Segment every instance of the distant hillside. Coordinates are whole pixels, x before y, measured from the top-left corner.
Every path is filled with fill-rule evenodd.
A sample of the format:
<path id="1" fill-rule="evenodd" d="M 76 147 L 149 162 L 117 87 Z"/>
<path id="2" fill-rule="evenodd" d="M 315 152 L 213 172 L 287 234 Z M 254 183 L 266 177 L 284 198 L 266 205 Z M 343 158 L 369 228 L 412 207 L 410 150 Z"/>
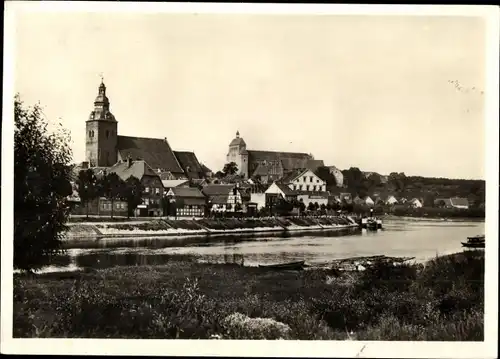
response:
<path id="1" fill-rule="evenodd" d="M 425 205 L 432 205 L 435 198 L 446 197 L 464 197 L 468 198 L 472 205 L 479 205 L 485 201 L 485 180 L 473 180 L 440 178 L 416 176 L 407 176 L 403 173 L 398 173 L 394 172 L 386 176 L 373 172 L 364 173 L 358 168 L 352 167 L 342 171 L 344 178 L 344 183 L 347 187 L 347 191 L 355 195 L 363 196 L 377 194 L 383 197 L 389 195 L 393 195 L 410 198 L 419 198 L 424 200 Z M 331 189 L 336 185 L 332 182 L 331 178 L 327 178 L 327 184 Z"/>

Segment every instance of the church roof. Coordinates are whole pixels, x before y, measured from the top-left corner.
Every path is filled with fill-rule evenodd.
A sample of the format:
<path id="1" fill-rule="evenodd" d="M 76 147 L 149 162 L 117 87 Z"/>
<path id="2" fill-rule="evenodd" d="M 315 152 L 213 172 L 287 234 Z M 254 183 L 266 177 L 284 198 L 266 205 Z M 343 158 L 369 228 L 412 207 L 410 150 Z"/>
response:
<path id="1" fill-rule="evenodd" d="M 134 160 L 140 159 L 145 161 L 152 169 L 162 169 L 162 171 L 168 171 L 172 173 L 184 173 L 175 155 L 166 139 L 145 138 L 122 136 L 118 136 L 117 143 L 117 149 L 122 159 L 126 160 L 130 154 L 130 157 Z"/>
<path id="2" fill-rule="evenodd" d="M 190 152 L 178 151 L 174 151 L 174 155 L 175 155 L 182 168 L 185 172 L 188 177 L 194 179 L 199 179 L 204 177 L 204 171 L 195 154 L 196 153 Z"/>
<path id="3" fill-rule="evenodd" d="M 308 161 L 312 159 L 311 155 L 304 153 L 283 152 L 267 151 L 252 150 L 248 150 L 249 163 L 254 163 L 262 161 L 275 161 L 280 160 L 284 169 L 289 170 L 297 168 L 308 168 Z"/>
<path id="4" fill-rule="evenodd" d="M 143 159 L 138 161 L 134 161 L 129 165 L 128 161 L 120 162 L 116 164 L 108 169 L 108 173 L 115 173 L 123 180 L 127 180 L 129 177 L 134 176 L 140 180 L 143 176 L 147 175 L 152 176 L 159 176 Z"/>
<path id="5" fill-rule="evenodd" d="M 236 132 L 236 137 L 232 140 L 229 146 L 246 146 L 246 144 L 244 140 L 240 136 L 239 131 Z"/>
<path id="6" fill-rule="evenodd" d="M 322 160 L 318 160 L 310 159 L 307 164 L 307 168 L 314 172 L 320 167 L 324 167 L 324 161 Z"/>
<path id="7" fill-rule="evenodd" d="M 203 187 L 202 192 L 207 196 L 225 195 L 229 195 L 230 191 L 236 186 L 233 184 L 211 184 Z"/>

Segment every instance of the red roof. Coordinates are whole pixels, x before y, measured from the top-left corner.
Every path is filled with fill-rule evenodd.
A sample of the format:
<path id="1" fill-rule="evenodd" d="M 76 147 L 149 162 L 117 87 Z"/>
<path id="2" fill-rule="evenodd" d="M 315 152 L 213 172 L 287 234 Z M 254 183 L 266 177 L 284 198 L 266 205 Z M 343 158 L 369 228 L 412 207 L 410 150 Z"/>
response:
<path id="1" fill-rule="evenodd" d="M 195 179 L 199 179 L 204 178 L 204 171 L 195 154 L 195 153 L 191 152 L 177 151 L 173 152 L 182 168 L 189 178 Z"/>
<path id="2" fill-rule="evenodd" d="M 117 143 L 117 149 L 122 159 L 125 160 L 130 156 L 134 160 L 140 159 L 146 161 L 153 169 L 162 169 L 162 171 L 168 171 L 177 174 L 183 174 L 184 172 L 166 139 L 145 138 L 122 136 L 118 136 Z"/>

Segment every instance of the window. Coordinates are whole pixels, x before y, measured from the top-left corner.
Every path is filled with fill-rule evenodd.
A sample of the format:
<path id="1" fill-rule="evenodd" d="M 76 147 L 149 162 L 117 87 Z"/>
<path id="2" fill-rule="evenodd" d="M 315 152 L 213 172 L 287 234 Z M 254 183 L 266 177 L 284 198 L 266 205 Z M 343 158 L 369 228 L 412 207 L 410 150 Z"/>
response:
<path id="1" fill-rule="evenodd" d="M 147 205 L 149 205 L 149 199 L 147 198 L 145 198 L 144 203 Z"/>
<path id="2" fill-rule="evenodd" d="M 157 196 L 160 192 L 160 188 L 155 188 L 155 194 L 157 194 Z"/>
<path id="3" fill-rule="evenodd" d="M 121 203 L 116 203 L 116 209 L 119 209 L 117 210 L 121 209 Z"/>
<path id="4" fill-rule="evenodd" d="M 303 190 L 303 185 L 300 185 L 300 190 Z"/>
<path id="5" fill-rule="evenodd" d="M 316 181 L 316 183 L 319 183 L 320 182 L 318 178 Z"/>
<path id="6" fill-rule="evenodd" d="M 149 187 L 145 187 L 145 193 L 149 193 Z"/>
<path id="7" fill-rule="evenodd" d="M 106 130 L 106 138 L 109 138 L 110 131 L 108 130 Z"/>
<path id="8" fill-rule="evenodd" d="M 303 182 L 306 182 L 307 178 L 305 175 L 303 178 Z"/>
<path id="9" fill-rule="evenodd" d="M 308 177 L 310 178 L 310 182 L 313 182 L 313 177 L 312 176 Z"/>
<path id="10" fill-rule="evenodd" d="M 313 191 L 316 191 L 316 185 L 313 186 Z"/>
<path id="11" fill-rule="evenodd" d="M 306 186 L 306 191 L 309 191 L 309 185 Z"/>

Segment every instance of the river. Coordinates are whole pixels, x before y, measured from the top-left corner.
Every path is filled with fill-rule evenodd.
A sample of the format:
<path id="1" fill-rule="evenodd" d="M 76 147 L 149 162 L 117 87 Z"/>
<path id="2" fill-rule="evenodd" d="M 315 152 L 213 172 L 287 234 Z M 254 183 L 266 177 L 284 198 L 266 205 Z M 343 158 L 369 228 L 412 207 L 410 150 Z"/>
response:
<path id="1" fill-rule="evenodd" d="M 169 261 L 189 259 L 202 262 L 221 263 L 235 263 L 250 266 L 299 260 L 304 260 L 309 264 L 318 266 L 337 259 L 361 256 L 381 255 L 415 257 L 415 261 L 422 262 L 431 259 L 437 255 L 443 255 L 462 251 L 461 241 L 465 241 L 466 237 L 484 233 L 485 227 L 484 222 L 421 221 L 401 220 L 385 220 L 384 229 L 379 231 L 353 230 L 325 233 L 318 232 L 300 235 L 290 235 L 285 237 L 281 234 L 251 237 L 247 236 L 229 236 L 214 238 L 207 237 L 176 239 L 169 237 L 118 239 L 105 239 L 70 242 L 66 243 L 66 253 L 55 258 L 51 265 L 41 271 L 45 272 L 73 270 L 81 268 L 107 268 L 116 266 L 145 265 L 161 265 Z"/>

